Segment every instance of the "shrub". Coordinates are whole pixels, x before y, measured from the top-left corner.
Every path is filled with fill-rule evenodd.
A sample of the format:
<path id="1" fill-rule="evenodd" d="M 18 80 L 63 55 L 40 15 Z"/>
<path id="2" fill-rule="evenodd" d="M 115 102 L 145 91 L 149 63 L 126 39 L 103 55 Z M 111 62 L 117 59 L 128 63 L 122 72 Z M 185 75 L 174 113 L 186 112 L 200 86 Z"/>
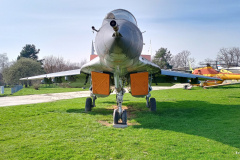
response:
<path id="1" fill-rule="evenodd" d="M 40 86 L 40 83 L 38 82 L 34 82 L 33 84 L 33 88 L 36 90 L 38 90 Z"/>

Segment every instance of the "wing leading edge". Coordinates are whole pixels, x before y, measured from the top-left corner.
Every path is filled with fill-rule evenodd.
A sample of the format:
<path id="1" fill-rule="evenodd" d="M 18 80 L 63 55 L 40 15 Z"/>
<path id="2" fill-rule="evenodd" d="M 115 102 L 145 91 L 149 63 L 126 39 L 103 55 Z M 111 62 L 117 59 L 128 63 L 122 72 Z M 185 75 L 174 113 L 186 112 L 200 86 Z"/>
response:
<path id="1" fill-rule="evenodd" d="M 96 57 L 96 58 L 89 62 L 85 64 L 80 68 L 82 69 L 78 69 L 66 71 L 52 73 L 39 75 L 35 76 L 21 78 L 20 80 L 38 80 L 46 78 L 65 77 L 63 76 L 73 76 L 80 75 L 82 73 L 91 74 L 91 71 L 97 71 L 101 72 L 106 71 L 111 71 L 110 69 L 103 65 L 102 64 L 100 61 L 99 57 Z"/>
<path id="2" fill-rule="evenodd" d="M 46 74 L 40 75 L 29 77 L 22 78 L 19 80 L 35 80 L 47 78 L 52 78 L 66 76 L 79 75 L 81 71 L 81 69 L 75 69 L 77 70 L 72 70 L 59 72 Z"/>
<path id="3" fill-rule="evenodd" d="M 193 78 L 196 79 L 194 78 L 198 78 L 200 80 L 207 80 L 205 79 L 210 80 L 218 80 L 222 81 L 223 80 L 218 78 L 205 76 L 191 74 L 187 73 L 178 72 L 174 71 L 170 71 L 161 69 L 161 75 L 163 75 L 177 77 Z"/>

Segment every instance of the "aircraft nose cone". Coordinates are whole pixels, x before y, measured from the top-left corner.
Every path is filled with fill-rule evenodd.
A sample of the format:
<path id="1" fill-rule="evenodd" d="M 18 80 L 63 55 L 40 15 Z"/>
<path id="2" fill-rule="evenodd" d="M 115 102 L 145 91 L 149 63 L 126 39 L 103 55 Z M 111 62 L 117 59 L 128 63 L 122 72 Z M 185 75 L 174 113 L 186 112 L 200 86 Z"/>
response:
<path id="1" fill-rule="evenodd" d="M 109 51 L 109 53 L 118 53 L 118 54 L 122 53 L 126 53 L 127 50 L 131 47 L 132 43 L 132 36 L 129 31 L 130 31 L 130 29 L 128 25 L 124 24 L 123 23 L 120 27 L 119 25 L 118 31 L 121 35 L 121 37 L 114 37 L 115 32 L 114 31 L 111 25 L 105 33 L 104 39 L 104 43 L 106 47 Z"/>

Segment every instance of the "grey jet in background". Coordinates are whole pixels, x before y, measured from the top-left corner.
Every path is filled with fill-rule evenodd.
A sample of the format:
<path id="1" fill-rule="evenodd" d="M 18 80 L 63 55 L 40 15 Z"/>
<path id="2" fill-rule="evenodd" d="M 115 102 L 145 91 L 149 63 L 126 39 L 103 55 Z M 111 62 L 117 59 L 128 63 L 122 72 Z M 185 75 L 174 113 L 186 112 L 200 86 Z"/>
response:
<path id="1" fill-rule="evenodd" d="M 127 124 L 127 112 L 121 108 L 125 91 L 124 87 L 129 86 L 129 92 L 132 96 L 146 98 L 146 106 L 152 111 L 156 111 L 156 102 L 155 98 L 150 98 L 151 96 L 152 87 L 151 86 L 152 82 L 157 84 L 166 83 L 187 83 L 189 82 L 193 84 L 199 83 L 199 79 L 204 79 L 221 80 L 216 78 L 190 74 L 165 70 L 162 69 L 155 64 L 141 56 L 143 45 L 143 38 L 142 33 L 138 27 L 136 19 L 129 11 L 122 9 L 117 9 L 108 13 L 104 19 L 99 30 L 92 27 L 93 30 L 97 32 L 95 40 L 95 48 L 98 55 L 99 56 L 84 65 L 79 69 L 61 72 L 47 74 L 30 77 L 21 78 L 20 80 L 29 80 L 42 79 L 42 83 L 57 83 L 83 81 L 81 82 L 90 83 L 90 88 L 91 93 L 89 98 L 86 99 L 85 110 L 90 112 L 94 106 L 95 108 L 95 100 L 99 97 L 108 97 L 112 91 L 110 87 L 114 86 L 116 93 L 116 100 L 118 107 L 113 113 L 113 118 L 114 124 L 120 124 L 119 120 L 121 119 L 123 124 Z"/>

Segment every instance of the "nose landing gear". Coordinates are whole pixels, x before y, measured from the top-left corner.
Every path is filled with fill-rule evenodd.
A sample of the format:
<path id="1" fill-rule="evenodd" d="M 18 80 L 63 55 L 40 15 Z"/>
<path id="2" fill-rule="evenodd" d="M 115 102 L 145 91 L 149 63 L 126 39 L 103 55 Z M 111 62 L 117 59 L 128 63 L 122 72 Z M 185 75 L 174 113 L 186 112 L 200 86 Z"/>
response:
<path id="1" fill-rule="evenodd" d="M 118 107 L 118 109 L 114 109 L 113 116 L 113 120 L 114 124 L 118 124 L 127 125 L 127 111 L 124 109 L 122 109 L 123 96 L 125 92 L 126 91 L 122 88 L 119 92 L 119 90 L 117 90 L 116 98 Z M 121 119 L 122 121 L 122 123 L 117 122 Z"/>
<path id="2" fill-rule="evenodd" d="M 114 109 L 113 116 L 113 120 L 114 124 L 118 124 L 127 125 L 127 111 L 125 110 L 124 109 L 121 115 L 120 114 L 118 111 L 118 109 Z M 120 118 L 122 121 L 122 123 L 119 123 Z"/>

